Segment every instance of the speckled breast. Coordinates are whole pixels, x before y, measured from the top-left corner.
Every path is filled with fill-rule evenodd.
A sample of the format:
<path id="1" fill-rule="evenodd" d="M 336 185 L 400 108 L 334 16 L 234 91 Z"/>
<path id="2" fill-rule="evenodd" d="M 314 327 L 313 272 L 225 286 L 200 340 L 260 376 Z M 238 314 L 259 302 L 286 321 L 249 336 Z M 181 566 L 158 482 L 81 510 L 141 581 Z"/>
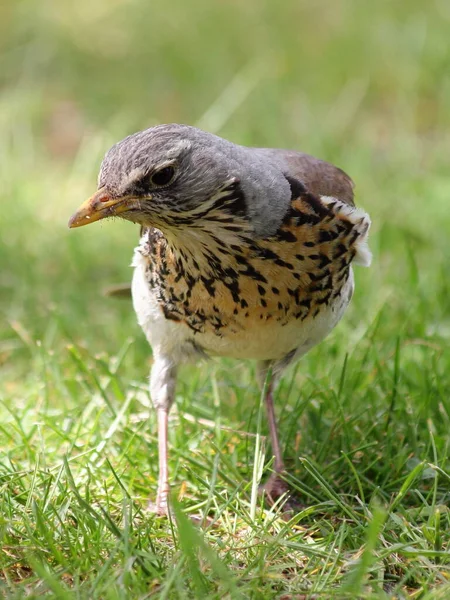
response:
<path id="1" fill-rule="evenodd" d="M 247 233 L 241 231 L 231 240 L 218 235 L 206 236 L 195 252 L 173 246 L 159 230 L 149 230 L 140 249 L 145 280 L 164 318 L 185 331 L 185 336 L 208 354 L 265 360 L 272 359 L 280 360 L 289 353 L 302 349 L 306 351 L 324 337 L 338 322 L 350 300 L 353 290 L 353 277 L 350 264 L 357 252 L 358 228 L 347 215 L 340 216 L 331 208 L 308 204 L 308 200 L 302 199 L 292 204 L 292 209 L 275 236 L 257 242 Z"/>

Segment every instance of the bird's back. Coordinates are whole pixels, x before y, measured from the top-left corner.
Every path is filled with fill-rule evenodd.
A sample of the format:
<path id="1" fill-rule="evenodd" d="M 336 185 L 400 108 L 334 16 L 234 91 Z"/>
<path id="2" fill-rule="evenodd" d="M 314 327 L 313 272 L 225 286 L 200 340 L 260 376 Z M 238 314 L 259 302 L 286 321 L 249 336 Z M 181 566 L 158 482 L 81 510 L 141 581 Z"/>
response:
<path id="1" fill-rule="evenodd" d="M 330 196 L 352 206 L 354 205 L 354 184 L 352 180 L 344 171 L 332 164 L 307 154 L 291 150 L 287 150 L 267 148 L 258 148 L 254 151 L 268 158 L 273 162 L 278 162 L 281 168 L 286 175 L 297 180 L 303 184 L 308 191 L 318 197 L 323 196 Z"/>

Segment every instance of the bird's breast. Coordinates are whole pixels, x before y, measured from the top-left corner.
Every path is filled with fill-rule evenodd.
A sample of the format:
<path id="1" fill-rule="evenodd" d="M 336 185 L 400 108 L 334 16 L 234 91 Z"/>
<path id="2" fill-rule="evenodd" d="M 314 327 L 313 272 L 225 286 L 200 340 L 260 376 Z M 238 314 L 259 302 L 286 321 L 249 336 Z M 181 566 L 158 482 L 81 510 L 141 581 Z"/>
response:
<path id="1" fill-rule="evenodd" d="M 327 304 L 318 305 L 316 301 L 300 297 L 296 302 L 279 279 L 276 294 L 272 291 L 261 294 L 247 281 L 233 291 L 240 297 L 234 299 L 227 284 L 216 280 L 214 292 L 208 283 L 208 291 L 200 285 L 175 286 L 170 278 L 162 285 L 153 281 L 149 282 L 149 264 L 140 256 L 137 261 L 133 284 L 133 299 L 139 322 L 153 347 L 158 351 L 185 354 L 191 344 L 195 350 L 200 350 L 211 356 L 226 356 L 234 358 L 265 360 L 280 360 L 293 351 L 303 354 L 320 341 L 329 333 L 341 318 L 350 300 L 353 290 L 353 278 L 351 267 L 339 293 Z"/>
<path id="2" fill-rule="evenodd" d="M 167 336 L 191 340 L 208 354 L 265 360 L 279 359 L 299 348 L 307 350 L 326 335 L 342 316 L 353 292 L 353 280 L 350 263 L 358 252 L 358 247 L 368 228 L 360 214 L 356 220 L 336 202 L 329 207 L 314 200 L 303 199 L 293 203 L 291 211 L 275 236 L 256 241 L 244 231 L 237 234 L 234 243 L 223 243 L 220 235 L 203 239 L 196 250 L 174 249 L 163 235 L 155 234 L 138 249 L 136 264 L 140 271 L 141 285 L 147 287 L 149 295 L 148 302 L 160 318 L 147 320 L 148 338 L 153 345 L 151 327 L 161 327 L 161 319 L 167 326 Z M 137 312 L 145 310 L 140 302 Z"/>

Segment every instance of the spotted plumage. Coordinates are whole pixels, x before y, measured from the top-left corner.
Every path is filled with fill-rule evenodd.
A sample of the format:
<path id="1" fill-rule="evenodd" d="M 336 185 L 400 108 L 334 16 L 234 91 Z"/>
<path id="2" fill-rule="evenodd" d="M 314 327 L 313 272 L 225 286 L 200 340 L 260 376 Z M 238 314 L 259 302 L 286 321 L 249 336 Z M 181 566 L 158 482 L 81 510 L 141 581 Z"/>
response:
<path id="1" fill-rule="evenodd" d="M 262 373 L 271 365 L 277 373 L 324 338 L 340 320 L 351 298 L 354 286 L 352 263 L 370 264 L 367 238 L 370 222 L 366 213 L 353 205 L 353 183 L 344 173 L 332 165 L 306 155 L 290 151 L 241 147 L 191 127 L 171 125 L 154 128 L 127 138 L 112 148 L 105 157 L 99 179 L 99 192 L 72 217 L 71 226 L 82 225 L 107 216 L 119 216 L 141 224 L 141 240 L 134 257 L 133 300 L 138 320 L 152 346 L 154 355 L 150 392 L 160 418 L 160 476 L 156 509 L 166 511 L 168 485 L 166 447 L 167 413 L 173 400 L 177 364 L 202 355 L 257 359 Z M 270 428 L 278 475 L 284 468 L 275 427 L 271 389 L 267 401 Z"/>
<path id="2" fill-rule="evenodd" d="M 286 355 L 316 340 L 302 335 L 302 331 L 309 331 L 302 322 L 316 319 L 322 309 L 327 311 L 331 325 L 339 317 L 352 292 L 351 263 L 359 251 L 361 263 L 368 260 L 364 244 L 369 225 L 366 215 L 334 199 L 314 197 L 304 189 L 293 199 L 279 229 L 270 237 L 255 240 L 251 235 L 248 223 L 242 215 L 233 212 L 235 187 L 224 192 L 220 192 L 221 204 L 214 198 L 211 202 L 211 211 L 203 207 L 201 215 L 193 214 L 195 238 L 172 243 L 158 230 L 151 228 L 144 230 L 134 264 L 143 270 L 150 289 L 165 318 L 180 323 L 186 341 L 192 339 L 206 354 L 279 361 L 285 362 Z M 274 344 L 272 337 L 286 325 L 292 330 L 283 336 L 280 344 Z M 258 329 L 257 344 L 252 344 L 248 334 L 249 328 Z M 294 189 L 297 194 L 301 185 L 298 181 Z M 269 282 L 276 282 L 278 287 L 271 286 Z"/>

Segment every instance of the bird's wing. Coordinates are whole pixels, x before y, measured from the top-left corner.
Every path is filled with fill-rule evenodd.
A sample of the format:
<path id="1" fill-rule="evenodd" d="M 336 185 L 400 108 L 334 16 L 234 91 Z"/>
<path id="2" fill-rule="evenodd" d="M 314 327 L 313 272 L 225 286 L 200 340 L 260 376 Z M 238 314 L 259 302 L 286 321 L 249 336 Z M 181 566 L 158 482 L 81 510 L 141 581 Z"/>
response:
<path id="1" fill-rule="evenodd" d="M 292 177 L 301 181 L 308 191 L 317 196 L 331 196 L 351 206 L 354 206 L 354 194 L 353 192 L 354 184 L 351 178 L 343 171 L 339 168 L 329 163 L 306 154 L 288 150 L 264 149 L 263 152 L 268 155 L 281 164 L 285 171 L 285 175 Z"/>

